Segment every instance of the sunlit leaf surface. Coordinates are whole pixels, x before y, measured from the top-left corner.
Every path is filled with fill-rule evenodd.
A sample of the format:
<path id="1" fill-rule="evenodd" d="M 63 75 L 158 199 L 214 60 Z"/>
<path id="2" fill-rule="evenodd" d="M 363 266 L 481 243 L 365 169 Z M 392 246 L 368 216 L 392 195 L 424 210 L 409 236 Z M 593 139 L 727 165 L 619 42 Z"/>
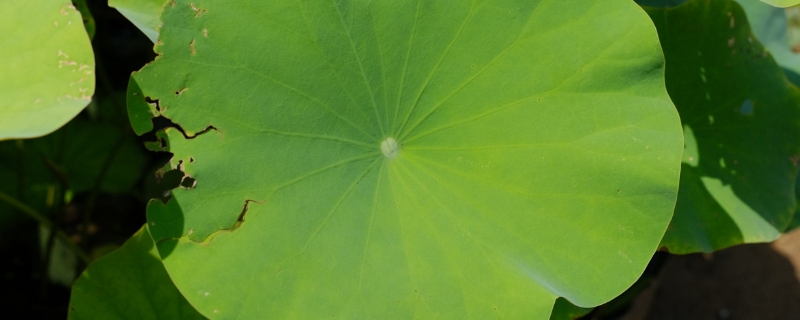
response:
<path id="1" fill-rule="evenodd" d="M 186 298 L 210 318 L 488 318 L 547 319 L 558 295 L 585 307 L 609 301 L 637 279 L 659 243 L 670 219 L 676 198 L 683 139 L 678 116 L 664 89 L 663 59 L 655 30 L 644 12 L 631 1 L 566 1 L 494 0 L 490 1 L 343 1 L 331 3 L 179 1 L 164 8 L 157 60 L 133 76 L 146 97 L 158 101 L 157 111 L 183 128 L 168 130 L 168 149 L 175 154 L 172 164 L 197 180 L 193 188 L 174 190 L 174 198 L 167 205 L 153 201 L 148 209 L 148 222 L 168 272 Z"/>
<path id="2" fill-rule="evenodd" d="M 90 101 L 95 89 L 94 58 L 91 45 L 80 14 L 68 0 L 44 0 L 40 1 L 0 1 L 0 76 L 0 140 L 37 137 L 47 134 L 59 128 L 80 112 Z"/>

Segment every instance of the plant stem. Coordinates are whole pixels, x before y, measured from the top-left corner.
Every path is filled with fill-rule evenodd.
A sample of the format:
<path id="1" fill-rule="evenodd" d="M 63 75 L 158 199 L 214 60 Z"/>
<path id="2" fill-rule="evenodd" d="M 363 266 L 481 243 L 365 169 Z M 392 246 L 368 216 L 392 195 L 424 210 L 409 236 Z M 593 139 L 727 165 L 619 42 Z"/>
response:
<path id="1" fill-rule="evenodd" d="M 46 217 L 34 209 L 12 197 L 0 191 L 0 200 L 1 200 L 15 207 L 36 220 L 42 225 L 50 229 L 59 238 L 63 241 L 65 245 L 83 261 L 87 265 L 91 262 L 87 254 L 70 239 L 68 235 L 59 229 L 56 228 L 55 224 Z"/>

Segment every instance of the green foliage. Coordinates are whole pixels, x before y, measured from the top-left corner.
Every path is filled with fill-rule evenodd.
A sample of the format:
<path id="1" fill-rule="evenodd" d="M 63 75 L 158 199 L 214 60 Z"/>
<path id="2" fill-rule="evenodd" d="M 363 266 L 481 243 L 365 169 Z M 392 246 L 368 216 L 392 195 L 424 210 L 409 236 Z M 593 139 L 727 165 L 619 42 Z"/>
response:
<path id="1" fill-rule="evenodd" d="M 5 181 L 0 186 L 0 191 L 25 200 L 35 209 L 42 211 L 58 206 L 62 200 L 58 195 L 66 193 L 77 195 L 94 190 L 111 193 L 120 193 L 131 189 L 144 171 L 145 159 L 142 148 L 137 141 L 110 123 L 76 118 L 58 131 L 41 138 L 22 141 L 10 141 L 0 143 L 0 181 Z M 11 219 L 14 211 L 0 202 L 0 219 Z"/>
<path id="2" fill-rule="evenodd" d="M 779 65 L 783 68 L 789 79 L 797 85 L 800 81 L 800 56 L 793 51 L 788 34 L 788 22 L 786 9 L 774 7 L 759 1 L 749 1 L 743 0 L 738 2 L 742 7 L 747 15 L 747 19 L 752 29 L 753 34 L 764 46 Z"/>
<path id="3" fill-rule="evenodd" d="M 564 298 L 558 298 L 555 303 L 549 320 L 574 320 L 586 315 L 593 310 L 590 308 L 584 308 L 578 307 L 572 304 Z"/>
<path id="4" fill-rule="evenodd" d="M 102 173 L 106 176 L 98 186 L 100 190 L 107 192 L 122 192 L 131 188 L 139 177 L 144 165 L 144 161 L 141 149 L 137 142 L 110 124 L 86 121 L 76 121 L 70 123 L 64 130 L 63 134 L 51 135 L 46 139 L 30 141 L 30 144 L 40 144 L 38 157 L 44 157 L 48 159 L 59 159 L 56 169 L 68 179 L 70 188 L 76 193 L 88 191 Z M 32 160 L 29 165 L 36 162 Z"/>
<path id="5" fill-rule="evenodd" d="M 0 56 L 2 60 L 0 64 L 0 95 L 0 140 L 37 137 L 47 134 L 59 128 L 81 111 L 91 100 L 95 85 L 93 52 L 80 13 L 74 8 L 69 0 L 44 0 L 40 1 L 3 1 L 0 5 Z"/>
<path id="6" fill-rule="evenodd" d="M 159 58 L 129 78 L 126 95 L 116 92 L 101 69 L 105 89 L 83 114 L 56 131 L 89 103 L 94 92 L 94 58 L 88 41 L 96 26 L 85 0 L 74 0 L 84 19 L 66 0 L 0 3 L 1 57 L 0 78 L 0 140 L 48 136 L 0 143 L 0 235 L 15 229 L 23 212 L 40 222 L 44 258 L 57 239 L 87 262 L 122 243 L 84 244 L 97 194 L 132 194 L 137 182 L 151 189 L 135 196 L 148 199 L 147 224 L 122 247 L 93 263 L 74 284 L 69 318 L 113 318 L 481 318 L 574 319 L 605 303 L 591 315 L 597 318 L 623 309 L 653 276 L 639 276 L 659 245 L 673 253 L 710 252 L 737 244 L 770 241 L 800 223 L 796 202 L 800 153 L 800 91 L 785 78 L 800 80 L 800 63 L 789 42 L 785 10 L 752 0 L 742 0 L 744 10 L 730 0 L 637 0 L 645 9 L 649 17 L 629 0 L 546 1 L 542 0 L 294 1 L 108 0 L 153 42 Z M 148 159 L 126 125 L 128 119 L 135 134 L 148 136 L 147 149 L 172 153 L 172 160 L 154 175 L 142 177 Z M 796 1 L 762 0 L 776 6 L 792 6 Z M 106 107 L 126 101 L 127 114 Z M 10 247 L 14 239 L 4 237 L 0 245 Z M 161 168 L 166 158 L 149 165 Z M 79 225 L 75 210 L 85 215 Z"/>
<path id="7" fill-rule="evenodd" d="M 167 3 L 167 0 L 108 0 L 108 5 L 116 9 L 140 30 L 154 43 L 158 41 L 158 31 L 160 23 L 159 16 L 163 6 Z"/>
<path id="8" fill-rule="evenodd" d="M 637 4 L 642 5 L 640 6 L 659 7 L 670 7 L 679 5 L 687 1 L 685 0 L 635 0 Z"/>
<path id="9" fill-rule="evenodd" d="M 90 39 L 94 37 L 96 30 L 96 24 L 94 19 L 90 11 L 86 0 L 71 0 L 74 6 L 80 13 L 82 17 L 83 23 L 86 30 Z"/>
<path id="10" fill-rule="evenodd" d="M 204 319 L 185 299 L 172 283 L 162 263 L 146 226 L 144 226 L 121 247 L 96 261 L 86 269 L 73 285 L 69 309 L 69 319 L 186 319 Z"/>
<path id="11" fill-rule="evenodd" d="M 630 1 L 596 1 L 588 5 L 527 1 L 493 1 L 472 7 L 467 1 L 347 2 L 335 6 L 286 2 L 223 4 L 211 1 L 178 1 L 163 12 L 158 59 L 133 77 L 145 96 L 158 101 L 158 111 L 184 129 L 167 129 L 174 166 L 197 180 L 195 187 L 176 189 L 171 203 L 150 202 L 148 220 L 169 274 L 191 303 L 207 317 L 317 318 L 334 316 L 423 318 L 506 317 L 547 318 L 558 295 L 584 306 L 601 304 L 624 290 L 640 275 L 668 224 L 675 200 L 682 143 L 679 119 L 664 90 L 662 57 L 655 32 L 645 14 Z M 150 107 L 135 103 L 132 115 L 151 111 Z"/>
<path id="12" fill-rule="evenodd" d="M 794 183 L 797 172 L 797 158 L 800 151 L 800 125 L 796 120 L 800 115 L 800 91 L 787 81 L 780 69 L 751 33 L 742 9 L 733 1 L 692 1 L 672 9 L 647 9 L 657 27 L 668 66 L 666 77 L 667 89 L 681 116 L 686 142 L 681 173 L 681 186 L 674 216 L 662 244 L 673 253 L 709 252 L 737 244 L 772 241 L 784 231 L 792 218 L 795 207 Z"/>
<path id="13" fill-rule="evenodd" d="M 158 110 L 156 110 L 154 103 L 148 103 L 145 98 L 135 79 L 132 76 L 129 81 L 126 96 L 126 103 L 130 122 L 134 131 L 137 135 L 141 135 L 151 131 L 154 127 L 151 118 L 159 115 Z"/>
<path id="14" fill-rule="evenodd" d="M 778 7 L 788 7 L 800 4 L 800 1 L 796 0 L 760 0 L 771 5 Z"/>
<path id="15" fill-rule="evenodd" d="M 0 248 L 19 247 L 19 232 L 31 233 L 41 240 L 35 247 L 41 246 L 40 256 L 47 257 L 45 264 L 47 272 L 44 276 L 57 283 L 71 284 L 78 272 L 76 264 L 89 262 L 96 248 L 108 243 L 108 237 L 97 243 L 99 229 L 102 234 L 113 230 L 120 233 L 120 227 L 100 222 L 118 218 L 119 213 L 108 214 L 105 198 L 113 198 L 116 206 L 126 206 L 118 200 L 135 197 L 132 191 L 144 171 L 146 160 L 143 148 L 132 134 L 125 130 L 127 126 L 124 122 L 120 124 L 106 109 L 119 102 L 112 99 L 98 99 L 99 103 L 93 103 L 93 109 L 99 109 L 96 120 L 90 120 L 84 115 L 80 115 L 55 132 L 41 138 L 0 142 L 0 191 Z M 37 220 L 41 227 L 27 223 L 26 215 Z M 81 243 L 90 254 L 85 253 L 75 242 Z M 48 240 L 53 233 L 59 240 Z M 91 237 L 91 247 L 85 245 Z M 100 218 L 91 219 L 93 213 Z"/>
<path id="16" fill-rule="evenodd" d="M 742 0 L 737 2 L 742 6 L 746 14 L 754 35 L 764 46 L 775 60 L 777 64 L 781 66 L 785 74 L 790 81 L 796 85 L 800 84 L 800 56 L 794 52 L 795 48 L 798 44 L 797 39 L 789 37 L 789 30 L 793 28 L 797 29 L 797 25 L 789 23 L 789 13 L 786 9 L 774 7 L 762 2 Z M 792 222 L 785 232 L 788 232 L 800 226 L 800 215 L 796 210 Z M 800 188 L 796 188 L 796 193 L 800 192 Z"/>

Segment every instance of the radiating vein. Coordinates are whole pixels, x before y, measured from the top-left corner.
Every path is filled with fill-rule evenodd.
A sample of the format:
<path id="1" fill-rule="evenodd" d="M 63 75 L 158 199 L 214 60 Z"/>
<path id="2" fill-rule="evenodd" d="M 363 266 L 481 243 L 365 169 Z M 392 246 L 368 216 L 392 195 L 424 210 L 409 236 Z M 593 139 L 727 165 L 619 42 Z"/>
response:
<path id="1" fill-rule="evenodd" d="M 553 286 L 547 280 L 548 276 L 542 274 L 540 270 L 532 269 L 532 266 L 526 264 L 527 268 L 525 273 L 532 275 L 536 283 L 548 290 L 552 293 L 559 296 L 566 296 L 563 292 Z M 493 215 L 484 209 L 478 209 L 482 206 L 475 202 L 475 199 L 462 194 L 458 188 L 444 182 L 440 182 L 442 186 L 446 188 L 453 194 L 465 201 L 471 203 L 473 207 L 480 212 L 482 217 L 490 217 Z M 517 231 L 502 225 L 494 225 L 503 229 L 506 233 L 519 241 L 519 243 L 524 243 L 532 248 L 537 247 L 530 242 L 532 239 L 530 235 L 526 236 L 519 235 Z M 535 255 L 538 262 L 547 266 L 548 268 L 553 269 L 553 260 L 539 254 L 534 251 L 530 253 Z M 486 247 L 491 249 L 510 262 L 516 261 L 510 265 L 519 268 L 517 259 L 512 259 L 506 254 L 496 250 L 487 245 Z M 435 174 L 422 166 L 415 166 L 429 175 L 433 176 Z M 580 263 L 573 257 L 565 256 L 574 263 Z M 441 181 L 447 181 L 445 178 Z"/>
<path id="2" fill-rule="evenodd" d="M 373 198 L 367 232 L 364 249 L 362 255 L 360 270 L 359 275 L 358 291 L 360 292 L 362 287 L 363 278 L 363 274 L 366 262 L 366 258 L 369 247 L 371 241 L 373 226 L 375 218 L 380 191 L 382 184 L 384 174 L 386 169 L 385 166 L 381 166 L 378 173 L 377 182 Z"/>
<path id="3" fill-rule="evenodd" d="M 383 50 L 377 31 L 378 29 L 375 23 L 375 17 L 372 11 L 372 6 L 369 6 L 370 14 L 370 20 L 372 23 L 372 34 L 376 43 L 381 69 L 383 98 L 383 103 L 385 122 L 387 126 L 390 126 L 389 111 L 388 90 L 388 86 L 386 78 L 386 64 L 384 59 Z M 391 128 L 387 128 L 387 130 L 391 130 Z"/>
<path id="4" fill-rule="evenodd" d="M 451 99 L 473 81 L 480 76 L 504 56 L 510 52 L 514 48 L 522 43 L 528 42 L 534 39 L 542 36 L 548 33 L 552 30 L 524 38 L 521 37 L 525 30 L 521 29 L 517 39 L 505 48 L 483 67 L 477 72 L 468 78 L 458 86 L 450 93 L 437 103 L 411 126 L 408 130 L 402 130 L 398 140 L 402 140 L 411 133 L 432 114 Z M 529 18 L 533 18 L 537 10 L 540 8 L 544 1 L 534 9 Z M 595 59 L 596 59 L 607 50 L 603 50 Z M 555 30 L 563 29 L 563 26 L 556 29 Z M 576 23 L 578 22 L 569 22 L 566 24 Z M 613 46 L 613 44 L 605 48 L 606 49 Z M 405 121 L 409 121 L 408 117 Z M 403 127 L 405 129 L 405 123 Z M 632 30 L 627 31 L 631 32 Z"/>
<path id="5" fill-rule="evenodd" d="M 257 133 L 262 133 L 288 137 L 292 137 L 305 138 L 317 140 L 324 140 L 344 143 L 365 148 L 372 149 L 377 146 L 370 144 L 355 140 L 329 135 L 318 134 L 299 132 L 294 132 L 277 130 L 265 129 L 252 124 L 237 117 L 229 117 L 224 114 L 219 114 L 211 112 L 208 112 L 216 117 L 225 119 L 237 123 L 243 127 L 250 129 Z M 238 139 L 225 140 L 224 145 L 246 138 L 246 136 L 242 136 Z"/>
<path id="6" fill-rule="evenodd" d="M 419 284 L 415 281 L 412 268 L 411 270 L 411 259 L 412 255 L 408 252 L 409 237 L 413 236 L 414 233 L 404 227 L 404 220 L 407 221 L 407 217 L 401 214 L 401 211 L 398 207 L 396 211 L 397 213 L 398 222 L 400 229 L 400 233 L 402 240 L 402 246 L 408 266 L 408 272 L 412 286 L 419 289 Z M 395 199 L 405 198 L 398 196 L 394 187 L 403 187 L 405 195 L 413 195 L 404 180 L 399 174 L 396 174 L 394 180 L 398 182 L 389 184 L 392 190 L 393 195 Z M 430 304 L 425 300 L 423 295 L 422 297 L 416 296 L 414 300 L 414 309 L 418 309 L 417 302 L 419 301 L 423 302 L 428 308 L 431 308 Z M 404 165 L 400 162 L 395 162 L 397 169 L 404 169 Z M 409 199 L 408 200 L 410 204 L 413 198 L 404 197 Z"/>
<path id="7" fill-rule="evenodd" d="M 358 184 L 376 165 L 382 159 L 377 158 L 368 165 L 357 178 L 353 180 L 345 191 L 337 200 L 333 207 L 325 215 L 325 217 L 315 229 L 309 237 L 303 247 L 296 253 L 276 264 L 275 267 L 276 268 L 301 255 L 309 246 L 324 227 L 343 202 L 352 192 Z"/>
<path id="8" fill-rule="evenodd" d="M 459 39 L 460 35 L 473 13 L 473 7 L 471 6 L 469 11 L 462 22 L 453 38 L 443 52 L 439 58 L 424 82 L 421 86 L 420 89 L 414 99 L 411 106 L 398 130 L 398 135 L 402 132 L 414 111 L 418 106 L 420 98 L 430 82 L 430 81 L 437 72 L 441 64 L 448 55 L 454 44 Z"/>
<path id="9" fill-rule="evenodd" d="M 319 169 L 315 170 L 296 178 L 289 181 L 273 189 L 275 191 L 282 189 L 292 185 L 316 175 L 320 174 L 332 169 L 336 168 L 355 162 L 373 157 L 377 157 L 379 159 L 380 152 L 375 151 L 377 152 L 373 152 L 359 156 L 343 160 Z"/>
<path id="10" fill-rule="evenodd" d="M 292 86 L 269 76 L 253 69 L 248 67 L 243 68 L 265 79 L 288 89 L 310 100 L 323 108 L 330 113 L 346 123 L 352 128 L 355 129 L 364 135 L 372 140 L 377 140 L 377 138 L 363 130 L 361 127 L 354 123 L 337 112 L 330 106 L 319 99 L 307 93 Z"/>
<path id="11" fill-rule="evenodd" d="M 432 192 L 415 175 L 403 167 L 402 169 L 406 171 L 406 176 L 411 177 L 425 194 L 429 195 L 442 209 L 441 211 L 445 212 L 450 218 L 454 225 L 458 225 L 462 228 L 464 227 L 458 223 L 458 221 L 449 214 L 449 208 L 443 204 L 440 200 L 436 198 Z M 462 290 L 461 290 L 460 295 L 464 304 L 465 309 L 469 308 L 470 304 L 467 299 L 464 293 L 467 292 L 465 284 L 464 277 L 461 266 L 457 266 L 453 261 L 453 257 L 445 252 L 444 257 L 445 255 L 450 270 L 455 270 L 458 278 L 458 283 Z M 440 245 L 444 245 L 444 242 L 440 232 L 435 232 L 437 229 L 428 217 L 422 220 L 424 220 L 432 230 L 432 234 L 439 240 Z M 452 232 L 456 233 L 460 233 L 458 229 L 453 229 Z M 465 311 L 468 319 L 471 319 L 470 314 Z"/>
<path id="12" fill-rule="evenodd" d="M 332 0 L 333 4 L 336 8 L 342 27 L 345 31 L 347 35 L 349 41 L 350 47 L 355 58 L 358 63 L 362 79 L 371 98 L 373 109 L 375 113 L 376 120 L 379 125 L 382 135 L 386 134 L 382 120 L 378 109 L 373 90 L 369 81 L 366 75 L 362 60 L 357 50 L 349 28 L 347 26 L 344 20 L 343 16 L 339 7 L 336 3 L 336 0 Z"/>
<path id="13" fill-rule="evenodd" d="M 312 139 L 319 140 L 325 140 L 345 143 L 362 147 L 370 148 L 374 148 L 376 146 L 365 143 L 358 141 L 343 138 L 334 136 L 323 135 L 315 134 L 311 134 L 299 132 L 289 132 L 274 130 L 261 129 L 259 132 L 269 134 L 282 136 L 289 137 L 296 137 Z"/>
<path id="14" fill-rule="evenodd" d="M 530 96 L 487 111 L 478 115 L 465 119 L 457 121 L 444 125 L 405 139 L 401 137 L 402 141 L 407 144 L 418 139 L 422 138 L 443 130 L 455 127 L 473 122 L 489 116 L 493 114 L 507 110 L 517 106 L 519 106 L 526 102 L 532 101 L 535 99 L 540 98 L 551 92 L 553 90 Z"/>
<path id="15" fill-rule="evenodd" d="M 397 100 L 395 107 L 395 110 L 392 122 L 392 130 L 397 130 L 393 132 L 390 135 L 395 136 L 400 133 L 396 123 L 397 119 L 399 115 L 400 105 L 402 99 L 404 84 L 405 86 L 405 78 L 407 73 L 408 67 L 408 63 L 412 50 L 416 33 L 416 29 L 420 15 L 421 0 L 417 0 L 417 5 L 416 9 L 414 22 L 412 28 L 409 38 L 408 48 L 405 56 L 403 68 L 401 75 L 400 82 L 398 87 Z"/>

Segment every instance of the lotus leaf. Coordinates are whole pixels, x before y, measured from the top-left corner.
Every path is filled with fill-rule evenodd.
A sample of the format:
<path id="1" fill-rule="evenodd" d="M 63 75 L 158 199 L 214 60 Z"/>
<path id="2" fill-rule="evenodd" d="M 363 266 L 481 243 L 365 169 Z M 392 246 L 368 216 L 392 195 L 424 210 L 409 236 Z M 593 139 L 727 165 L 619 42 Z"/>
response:
<path id="1" fill-rule="evenodd" d="M 658 29 L 667 62 L 666 77 L 667 89 L 681 116 L 686 140 L 680 188 L 675 214 L 662 243 L 672 253 L 708 252 L 742 243 L 765 242 L 774 240 L 785 230 L 792 218 L 795 207 L 794 187 L 800 149 L 800 123 L 794 120 L 800 118 L 800 91 L 787 80 L 768 52 L 753 38 L 743 11 L 734 1 L 703 1 L 697 0 L 669 9 L 647 9 Z"/>
<path id="2" fill-rule="evenodd" d="M 640 8 L 628 0 L 534 1 L 528 0 L 446 1 L 221 2 L 176 0 L 162 11 L 158 59 L 133 76 L 145 97 L 158 102 L 153 109 L 179 126 L 167 129 L 165 148 L 174 154 L 172 165 L 195 180 L 192 185 L 174 190 L 170 203 L 150 202 L 147 220 L 168 272 L 186 298 L 209 318 L 510 318 L 547 319 L 559 295 L 584 308 L 606 302 L 630 286 L 641 274 L 666 229 L 675 204 L 683 142 L 679 118 L 665 91 L 663 58 L 654 27 Z"/>
<path id="3" fill-rule="evenodd" d="M 145 225 L 121 247 L 109 254 L 93 262 L 73 284 L 69 310 L 69 319 L 205 319 L 193 308 L 173 285 L 160 260 L 155 245 Z"/>
<path id="4" fill-rule="evenodd" d="M 747 16 L 747 19 L 755 36 L 764 46 L 779 65 L 783 68 L 789 79 L 796 84 L 800 84 L 800 55 L 794 52 L 794 48 L 790 44 L 788 29 L 788 22 L 786 9 L 774 7 L 759 1 L 741 0 L 737 2 L 742 6 Z"/>
<path id="5" fill-rule="evenodd" d="M 4 57 L 0 65 L 0 94 L 3 98 L 0 102 L 0 140 L 37 137 L 53 132 L 74 117 L 91 101 L 95 86 L 94 71 L 94 58 L 90 41 L 80 14 L 69 0 L 44 0 L 40 1 L 4 1 L 0 3 L 0 57 Z"/>

